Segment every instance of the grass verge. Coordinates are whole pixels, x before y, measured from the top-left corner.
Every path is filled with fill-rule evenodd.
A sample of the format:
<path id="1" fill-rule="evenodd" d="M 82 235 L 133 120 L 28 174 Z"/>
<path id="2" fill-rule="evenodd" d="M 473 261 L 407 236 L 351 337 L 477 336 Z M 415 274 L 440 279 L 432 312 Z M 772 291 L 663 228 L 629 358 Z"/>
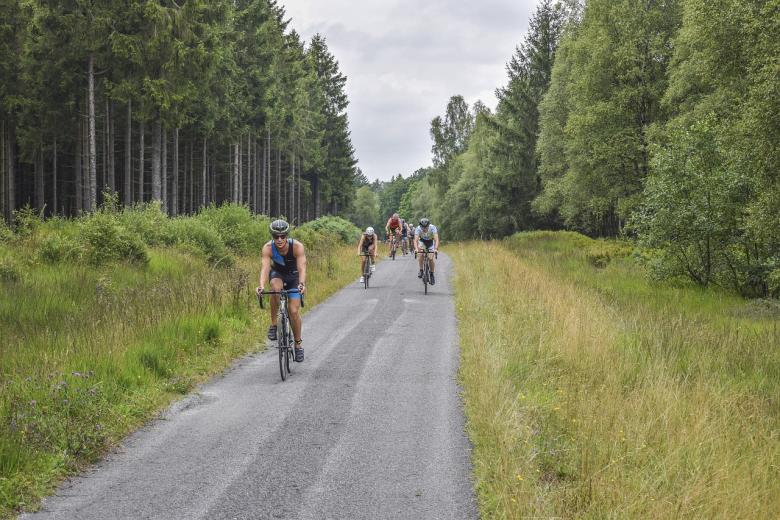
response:
<path id="1" fill-rule="evenodd" d="M 462 353 L 460 376 L 464 389 L 469 434 L 474 444 L 473 458 L 481 515 L 486 518 L 562 517 L 697 518 L 779 518 L 780 512 L 780 329 L 776 315 L 756 309 L 756 305 L 724 293 L 650 284 L 617 246 L 570 234 L 527 234 L 499 243 L 468 243 L 450 252 L 457 268 L 455 281 Z"/>

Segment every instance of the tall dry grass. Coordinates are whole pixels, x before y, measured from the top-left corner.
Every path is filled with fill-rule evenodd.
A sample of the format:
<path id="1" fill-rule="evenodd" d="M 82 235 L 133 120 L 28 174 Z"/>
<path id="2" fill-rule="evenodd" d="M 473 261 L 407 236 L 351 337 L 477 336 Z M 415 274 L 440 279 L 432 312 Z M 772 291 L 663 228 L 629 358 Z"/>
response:
<path id="1" fill-rule="evenodd" d="M 480 507 L 484 518 L 570 517 L 681 518 L 780 518 L 780 335 L 776 318 L 760 318 L 743 311 L 751 304 L 717 293 L 704 293 L 691 288 L 654 287 L 624 260 L 597 267 L 588 262 L 582 241 L 563 234 L 542 240 L 501 243 L 470 243 L 450 251 L 456 265 L 457 308 L 462 346 L 461 370 Z"/>

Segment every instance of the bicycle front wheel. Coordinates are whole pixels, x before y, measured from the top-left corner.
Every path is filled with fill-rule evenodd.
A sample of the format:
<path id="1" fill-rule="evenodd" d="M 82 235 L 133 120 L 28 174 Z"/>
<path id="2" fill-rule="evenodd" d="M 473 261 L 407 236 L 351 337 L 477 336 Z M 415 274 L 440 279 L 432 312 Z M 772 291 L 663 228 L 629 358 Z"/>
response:
<path id="1" fill-rule="evenodd" d="M 282 381 L 286 381 L 286 377 L 289 372 L 289 358 L 287 338 L 287 327 L 286 320 L 282 319 L 279 324 L 278 337 L 279 365 L 280 373 Z"/>

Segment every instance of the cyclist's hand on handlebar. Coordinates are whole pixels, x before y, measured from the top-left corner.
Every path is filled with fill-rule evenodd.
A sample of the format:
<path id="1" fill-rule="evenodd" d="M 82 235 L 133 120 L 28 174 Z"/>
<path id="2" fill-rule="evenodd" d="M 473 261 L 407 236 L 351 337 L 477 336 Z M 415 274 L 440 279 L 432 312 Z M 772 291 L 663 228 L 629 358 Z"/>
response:
<path id="1" fill-rule="evenodd" d="M 305 284 L 301 283 L 298 284 L 298 289 L 301 295 L 305 294 Z"/>
<path id="2" fill-rule="evenodd" d="M 256 291 L 257 296 L 262 296 L 264 292 L 263 288 L 262 287 L 258 287 L 257 286 Z"/>

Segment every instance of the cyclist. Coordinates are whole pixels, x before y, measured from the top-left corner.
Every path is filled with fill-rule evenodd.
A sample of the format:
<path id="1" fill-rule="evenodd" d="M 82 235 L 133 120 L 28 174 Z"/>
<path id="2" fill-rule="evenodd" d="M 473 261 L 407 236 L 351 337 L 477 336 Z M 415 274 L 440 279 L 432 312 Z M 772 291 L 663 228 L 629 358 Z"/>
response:
<path id="1" fill-rule="evenodd" d="M 295 362 L 302 362 L 304 358 L 304 350 L 302 346 L 301 331 L 301 318 L 300 314 L 301 296 L 305 293 L 306 267 L 307 263 L 303 244 L 298 241 L 288 237 L 290 228 L 289 224 L 283 220 L 275 220 L 269 225 L 273 239 L 264 245 L 262 251 L 262 264 L 260 276 L 260 286 L 255 290 L 261 297 L 270 275 L 270 289 L 274 291 L 298 289 L 298 292 L 288 293 L 288 311 L 295 343 Z M 277 340 L 277 323 L 279 304 L 279 294 L 271 295 L 271 323 L 267 335 L 269 340 Z"/>
<path id="2" fill-rule="evenodd" d="M 372 259 L 372 263 L 370 267 L 371 273 L 375 272 L 377 241 L 377 236 L 373 228 L 369 226 L 361 236 L 358 246 L 358 255 L 364 254 L 362 255 L 370 254 Z M 364 283 L 364 278 L 363 274 L 365 267 L 365 263 L 369 258 L 366 256 L 361 256 L 361 275 L 359 283 Z"/>
<path id="3" fill-rule="evenodd" d="M 408 246 L 410 253 L 412 252 L 414 247 L 415 227 L 411 223 L 407 221 L 406 223 L 407 227 L 407 234 Z"/>
<path id="4" fill-rule="evenodd" d="M 407 222 L 402 218 L 400 219 L 401 235 L 401 244 L 402 250 L 404 257 L 407 253 L 407 249 L 411 249 L 410 244 L 408 241 L 408 229 L 409 227 Z"/>
<path id="5" fill-rule="evenodd" d="M 415 250 L 419 252 L 426 251 L 437 251 L 439 247 L 439 239 L 437 227 L 432 225 L 427 217 L 419 220 L 419 225 L 415 231 Z M 424 255 L 420 254 L 418 259 L 419 265 L 419 271 L 418 278 L 422 278 L 423 274 L 423 257 L 427 256 L 430 268 L 430 284 L 434 286 L 435 282 L 434 269 L 435 271 L 435 261 L 433 255 Z"/>
<path id="6" fill-rule="evenodd" d="M 401 231 L 401 221 L 398 213 L 394 213 L 388 220 L 386 224 L 386 235 L 389 243 L 391 238 L 391 234 L 395 234 L 397 242 L 400 241 Z"/>

